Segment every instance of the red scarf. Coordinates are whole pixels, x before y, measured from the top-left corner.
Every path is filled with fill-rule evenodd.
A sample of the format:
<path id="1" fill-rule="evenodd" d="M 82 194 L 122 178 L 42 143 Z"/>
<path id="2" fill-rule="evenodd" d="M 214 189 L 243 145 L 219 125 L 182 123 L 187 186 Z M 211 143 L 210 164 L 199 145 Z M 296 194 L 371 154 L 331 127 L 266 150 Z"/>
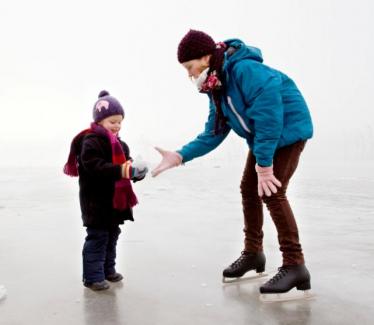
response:
<path id="1" fill-rule="evenodd" d="M 73 176 L 78 176 L 78 167 L 77 158 L 79 145 L 82 140 L 84 135 L 91 133 L 93 133 L 106 136 L 110 142 L 112 150 L 112 163 L 115 165 L 122 165 L 127 161 L 121 144 L 117 136 L 108 131 L 101 126 L 95 123 L 91 123 L 91 128 L 82 131 L 74 137 L 72 141 L 69 155 L 67 163 L 65 165 L 63 170 L 66 175 Z M 133 191 L 130 179 L 126 178 L 122 178 L 115 182 L 115 188 L 113 200 L 113 208 L 119 210 L 123 210 L 134 207 L 138 202 L 136 195 Z"/>

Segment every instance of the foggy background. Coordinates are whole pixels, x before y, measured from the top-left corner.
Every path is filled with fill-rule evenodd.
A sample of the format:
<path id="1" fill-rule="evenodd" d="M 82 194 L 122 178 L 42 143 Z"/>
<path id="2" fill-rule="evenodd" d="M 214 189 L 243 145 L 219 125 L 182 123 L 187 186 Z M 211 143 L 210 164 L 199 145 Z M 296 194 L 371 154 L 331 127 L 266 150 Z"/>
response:
<path id="1" fill-rule="evenodd" d="M 1 52 L 0 71 L 1 122 L 0 133 L 1 157 L 0 166 L 62 166 L 66 160 L 72 137 L 90 124 L 93 105 L 100 90 L 106 89 L 122 103 L 126 114 L 121 136 L 130 146 L 133 156 L 140 155 L 152 164 L 157 163 L 159 157 L 152 147 L 156 145 L 173 150 L 178 149 L 202 131 L 208 111 L 208 98 L 197 91 L 176 59 L 177 44 L 190 28 L 206 31 L 217 41 L 235 37 L 262 50 L 265 63 L 284 72 L 294 79 L 308 103 L 314 123 L 315 133 L 313 140 L 309 142 L 305 155 L 308 159 L 319 163 L 343 161 L 371 161 L 374 157 L 374 138 L 372 102 L 374 88 L 373 65 L 373 2 L 369 0 L 263 1 L 233 0 L 229 2 L 192 0 L 184 1 L 48 1 L 44 0 L 24 1 L 1 1 L 0 8 Z M 221 146 L 202 161 L 218 160 L 231 162 L 239 157 L 245 158 L 246 142 L 232 133 Z"/>
<path id="2" fill-rule="evenodd" d="M 374 180 L 373 69 L 374 2 L 369 0 L 272 0 L 104 1 L 2 0 L 0 4 L 0 36 L 0 286 L 4 285 L 9 295 L 0 302 L 0 324 L 54 324 L 192 324 L 198 325 L 223 324 L 372 324 L 374 317 L 374 241 Z M 266 305 L 257 298 L 260 282 L 229 286 L 221 285 L 221 271 L 241 252 L 243 220 L 239 185 L 248 148 L 244 140 L 232 133 L 213 153 L 155 177 L 133 184 L 140 203 L 135 210 L 136 223 L 126 223 L 118 244 L 117 267 L 126 279 L 102 295 L 83 289 L 81 282 L 81 251 L 85 230 L 81 224 L 77 180 L 62 174 L 72 138 L 92 122 L 92 108 L 100 91 L 105 88 L 122 103 L 126 115 L 120 135 L 129 145 L 134 159 L 139 155 L 154 168 L 160 158 L 153 146 L 175 150 L 194 138 L 203 128 L 208 112 L 208 96 L 200 95 L 177 60 L 177 45 L 190 28 L 203 30 L 219 41 L 235 37 L 262 50 L 265 63 L 282 71 L 294 79 L 308 103 L 314 123 L 315 134 L 304 150 L 300 164 L 288 192 L 297 221 L 308 266 L 312 275 L 312 289 L 317 295 L 316 301 Z M 269 275 L 275 273 L 281 262 L 275 227 L 267 214 L 264 220 L 264 244 Z"/>

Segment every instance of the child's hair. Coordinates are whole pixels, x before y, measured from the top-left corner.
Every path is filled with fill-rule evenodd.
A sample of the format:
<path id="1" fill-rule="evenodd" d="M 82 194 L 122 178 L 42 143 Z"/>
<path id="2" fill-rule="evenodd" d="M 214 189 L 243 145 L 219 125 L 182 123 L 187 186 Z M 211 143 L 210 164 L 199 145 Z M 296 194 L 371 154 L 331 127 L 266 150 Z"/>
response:
<path id="1" fill-rule="evenodd" d="M 110 95 L 108 91 L 104 90 L 102 90 L 99 94 L 98 99 L 95 104 L 93 110 L 93 118 L 96 123 L 110 116 L 115 115 L 122 115 L 124 118 L 124 110 L 122 106 L 117 99 L 111 96 Z"/>

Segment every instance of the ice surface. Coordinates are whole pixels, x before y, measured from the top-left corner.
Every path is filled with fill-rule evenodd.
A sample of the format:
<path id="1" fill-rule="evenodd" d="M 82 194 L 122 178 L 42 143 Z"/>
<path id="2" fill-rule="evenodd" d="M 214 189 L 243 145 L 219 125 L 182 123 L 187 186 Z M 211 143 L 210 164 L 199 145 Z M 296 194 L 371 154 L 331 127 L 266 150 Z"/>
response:
<path id="1" fill-rule="evenodd" d="M 125 275 L 123 283 L 111 284 L 111 290 L 98 293 L 85 288 L 81 285 L 81 252 L 84 234 L 80 219 L 77 180 L 63 175 L 60 168 L 0 168 L 0 283 L 7 288 L 7 298 L 0 301 L 0 324 L 34 325 L 75 324 L 138 324 L 142 325 L 225 324 L 372 324 L 374 317 L 374 239 L 374 178 L 365 165 L 336 166 L 327 172 L 326 166 L 310 166 L 305 160 L 290 186 L 288 195 L 297 219 L 307 264 L 312 276 L 312 290 L 317 296 L 313 300 L 266 304 L 260 301 L 258 289 L 262 282 L 258 280 L 228 285 L 222 284 L 222 270 L 238 257 L 242 248 L 242 217 L 239 185 L 242 166 L 233 164 L 191 163 L 165 173 L 154 179 L 149 177 L 133 185 L 141 203 L 135 209 L 135 222 L 125 224 L 118 244 L 118 271 Z M 264 245 L 267 262 L 266 271 L 270 272 L 280 267 L 281 260 L 273 224 L 266 213 L 264 229 L 265 234 Z"/>

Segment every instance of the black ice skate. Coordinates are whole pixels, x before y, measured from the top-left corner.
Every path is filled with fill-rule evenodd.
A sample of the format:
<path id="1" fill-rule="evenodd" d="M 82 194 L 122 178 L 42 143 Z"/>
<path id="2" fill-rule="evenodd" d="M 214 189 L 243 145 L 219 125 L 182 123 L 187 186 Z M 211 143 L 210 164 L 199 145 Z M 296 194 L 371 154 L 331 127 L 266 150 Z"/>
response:
<path id="1" fill-rule="evenodd" d="M 262 252 L 256 253 L 252 253 L 243 251 L 240 257 L 228 267 L 223 271 L 223 283 L 229 283 L 253 279 L 265 276 L 267 275 L 264 273 L 266 260 L 265 256 Z M 253 276 L 242 278 L 245 274 L 252 270 L 256 270 L 254 271 L 258 274 Z"/>
<path id="2" fill-rule="evenodd" d="M 288 266 L 283 266 L 278 269 L 278 273 L 272 278 L 259 288 L 261 294 L 260 299 L 265 302 L 283 301 L 299 299 L 308 299 L 312 297 L 310 293 L 311 286 L 310 281 L 310 275 L 307 269 L 304 264 L 300 265 Z M 304 291 L 303 295 L 293 292 L 288 294 L 293 288 Z"/>

